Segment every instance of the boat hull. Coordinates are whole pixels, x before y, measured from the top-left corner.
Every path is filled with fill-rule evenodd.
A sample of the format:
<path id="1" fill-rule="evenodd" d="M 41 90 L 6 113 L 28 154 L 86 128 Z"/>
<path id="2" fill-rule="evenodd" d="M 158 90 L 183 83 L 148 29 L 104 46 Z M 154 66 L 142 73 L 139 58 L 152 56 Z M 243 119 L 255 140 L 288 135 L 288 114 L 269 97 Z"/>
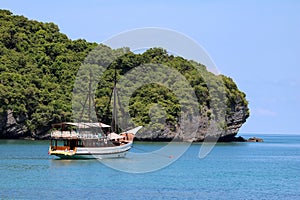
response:
<path id="1" fill-rule="evenodd" d="M 129 143 L 121 146 L 107 147 L 77 147 L 75 151 L 53 151 L 49 150 L 49 155 L 54 155 L 61 158 L 62 159 L 101 159 L 114 158 L 118 158 L 125 157 L 127 153 L 131 148 L 132 146 L 132 142 Z"/>

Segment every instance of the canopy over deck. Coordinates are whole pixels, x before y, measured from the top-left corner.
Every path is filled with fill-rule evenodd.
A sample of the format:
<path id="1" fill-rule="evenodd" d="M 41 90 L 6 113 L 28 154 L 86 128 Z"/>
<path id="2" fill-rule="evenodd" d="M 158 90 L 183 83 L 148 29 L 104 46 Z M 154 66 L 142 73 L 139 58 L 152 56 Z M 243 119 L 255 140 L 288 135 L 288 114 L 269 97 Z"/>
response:
<path id="1" fill-rule="evenodd" d="M 78 123 L 70 122 L 63 122 L 61 123 L 53 124 L 52 127 L 57 128 L 65 126 L 74 126 L 81 129 L 88 128 L 106 128 L 110 127 L 109 125 L 99 122 L 92 123 L 82 122 Z"/>

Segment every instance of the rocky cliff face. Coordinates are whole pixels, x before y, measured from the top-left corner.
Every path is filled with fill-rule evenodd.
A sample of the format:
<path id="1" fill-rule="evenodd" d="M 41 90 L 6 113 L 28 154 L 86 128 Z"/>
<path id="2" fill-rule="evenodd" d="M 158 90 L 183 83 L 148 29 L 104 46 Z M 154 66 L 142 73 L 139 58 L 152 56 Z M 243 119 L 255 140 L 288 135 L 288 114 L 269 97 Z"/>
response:
<path id="1" fill-rule="evenodd" d="M 140 141 L 172 141 L 174 138 L 174 141 L 185 141 L 200 142 L 204 141 L 204 139 L 208 137 L 212 139 L 216 139 L 219 141 L 226 142 L 235 141 L 236 139 L 235 137 L 241 127 L 246 121 L 249 116 L 249 111 L 248 107 L 240 104 L 236 104 L 234 108 L 235 108 L 236 112 L 231 112 L 231 114 L 225 116 L 226 125 L 224 128 L 220 128 L 217 124 L 211 125 L 212 121 L 205 115 L 200 116 L 198 130 L 193 137 L 190 133 L 184 133 L 177 127 L 176 130 L 172 130 L 172 128 L 166 126 L 164 130 L 152 131 L 153 132 L 148 131 L 141 133 L 137 132 L 136 139 Z"/>
<path id="2" fill-rule="evenodd" d="M 0 114 L 0 139 L 19 139 L 26 138 L 43 139 L 47 139 L 51 136 L 49 132 L 51 127 L 48 125 L 34 131 L 30 131 L 26 123 L 27 119 L 28 121 L 28 116 L 26 115 L 19 115 L 15 116 L 12 110 L 9 110 L 5 112 Z"/>
<path id="3" fill-rule="evenodd" d="M 238 104 L 234 106 L 236 111 L 231 113 L 231 115 L 226 115 L 226 124 L 225 128 L 219 128 L 210 125 L 211 122 L 207 116 L 200 116 L 199 122 L 199 127 L 197 133 L 193 136 L 190 135 L 190 133 L 182 133 L 178 126 L 175 131 L 171 127 L 166 127 L 162 130 L 157 131 L 138 133 L 135 138 L 140 141 L 170 141 L 174 139 L 177 141 L 187 141 L 200 142 L 204 140 L 207 136 L 212 138 L 217 137 L 219 141 L 233 141 L 240 128 L 249 116 L 249 111 L 248 107 Z M 0 138 L 19 138 L 30 137 L 38 139 L 46 139 L 49 137 L 49 133 L 50 127 L 45 127 L 37 131 L 38 134 L 29 132 L 25 124 L 26 116 L 13 116 L 13 112 L 9 109 L 8 111 L 0 115 Z"/>
<path id="4" fill-rule="evenodd" d="M 26 116 L 17 116 L 15 117 L 12 110 L 7 110 L 7 111 L 0 114 L 0 138 L 10 138 L 8 139 L 15 138 L 19 138 L 28 136 L 28 130 L 25 124 L 25 122 L 27 118 Z"/>

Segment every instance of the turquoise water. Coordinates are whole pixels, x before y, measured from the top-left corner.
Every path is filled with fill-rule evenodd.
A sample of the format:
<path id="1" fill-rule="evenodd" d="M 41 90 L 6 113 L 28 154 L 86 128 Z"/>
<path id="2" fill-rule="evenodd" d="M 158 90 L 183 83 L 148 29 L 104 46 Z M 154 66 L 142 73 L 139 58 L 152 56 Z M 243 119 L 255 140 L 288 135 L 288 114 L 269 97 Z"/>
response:
<path id="1" fill-rule="evenodd" d="M 48 155 L 48 141 L 0 140 L 0 199 L 105 199 L 300 199 L 300 136 L 284 135 L 263 135 L 265 142 L 261 143 L 223 143 L 217 144 L 209 155 L 203 159 L 199 159 L 200 144 L 193 144 L 180 159 L 167 167 L 151 173 L 133 174 L 121 172 L 110 168 L 95 160 L 60 160 Z M 149 151 L 162 147 L 166 143 L 135 143 L 132 151 L 140 152 L 142 150 Z"/>

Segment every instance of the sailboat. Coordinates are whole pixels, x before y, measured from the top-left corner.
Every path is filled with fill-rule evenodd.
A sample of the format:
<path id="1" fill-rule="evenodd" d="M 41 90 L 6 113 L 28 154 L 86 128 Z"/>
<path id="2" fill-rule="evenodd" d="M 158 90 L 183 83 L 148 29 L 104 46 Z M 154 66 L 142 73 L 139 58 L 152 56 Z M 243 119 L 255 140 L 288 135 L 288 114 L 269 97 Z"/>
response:
<path id="1" fill-rule="evenodd" d="M 138 130 L 142 128 L 141 126 L 135 128 L 120 134 L 117 134 L 113 132 L 105 135 L 97 131 L 101 128 L 107 128 L 111 126 L 101 123 L 83 123 L 64 122 L 62 123 L 54 124 L 53 127 L 54 129 L 51 133 L 51 137 L 49 151 L 49 155 L 54 155 L 64 159 L 95 159 L 112 158 L 125 157 L 127 152 L 131 149 L 133 142 L 134 137 Z"/>
<path id="2" fill-rule="evenodd" d="M 143 126 L 139 126 L 127 131 L 118 134 L 117 122 L 116 105 L 116 70 L 115 68 L 114 85 L 111 98 L 113 94 L 113 115 L 112 126 L 99 122 L 65 122 L 54 124 L 52 126 L 50 145 L 48 153 L 49 155 L 53 155 L 65 159 L 92 159 L 115 158 L 125 157 L 127 152 L 131 149 L 135 135 Z M 91 96 L 90 91 L 88 96 L 89 104 L 89 114 L 91 107 Z"/>

